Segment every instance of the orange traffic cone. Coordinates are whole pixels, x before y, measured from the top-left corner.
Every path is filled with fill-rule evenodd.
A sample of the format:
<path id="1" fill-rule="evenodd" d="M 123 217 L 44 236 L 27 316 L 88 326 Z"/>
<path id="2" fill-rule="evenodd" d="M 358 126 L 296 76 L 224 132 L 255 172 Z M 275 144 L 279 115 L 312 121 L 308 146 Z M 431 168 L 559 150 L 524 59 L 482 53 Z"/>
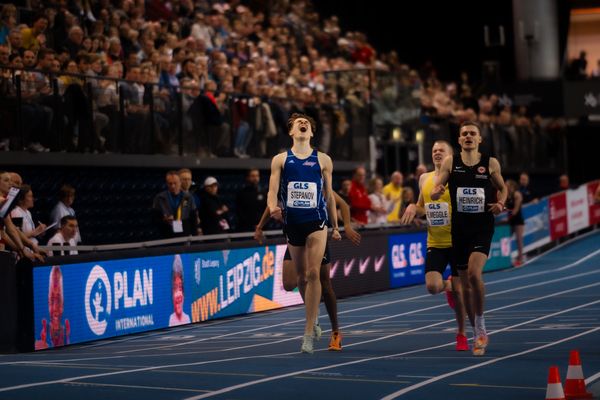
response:
<path id="1" fill-rule="evenodd" d="M 560 379 L 558 368 L 557 366 L 551 366 L 549 370 L 547 389 L 546 396 L 546 400 L 565 400 L 565 397 Z"/>
<path id="2" fill-rule="evenodd" d="M 577 350 L 572 350 L 570 353 L 569 365 L 565 385 L 565 393 L 567 400 L 582 399 L 587 399 L 592 398 L 592 393 L 586 392 L 585 381 L 582 369 L 579 353 Z"/>

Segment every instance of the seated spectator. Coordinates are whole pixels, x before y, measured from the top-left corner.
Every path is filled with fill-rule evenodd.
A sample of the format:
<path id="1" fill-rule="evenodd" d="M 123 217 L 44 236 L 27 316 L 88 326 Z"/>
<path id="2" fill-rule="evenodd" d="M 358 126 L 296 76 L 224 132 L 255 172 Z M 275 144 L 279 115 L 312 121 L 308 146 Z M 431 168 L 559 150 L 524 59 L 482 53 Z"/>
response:
<path id="1" fill-rule="evenodd" d="M 177 171 L 169 171 L 166 175 L 167 190 L 159 193 L 155 196 L 152 207 L 155 214 L 161 237 L 166 238 L 181 236 L 193 235 L 197 235 L 197 211 L 194 199 L 190 193 L 182 191 L 182 187 L 180 177 Z"/>
<path id="2" fill-rule="evenodd" d="M 266 192 L 260 186 L 260 173 L 258 169 L 250 169 L 247 173 L 245 186 L 237 193 L 236 200 L 237 226 L 237 231 L 242 232 L 250 232 L 255 230 L 256 226 L 260 220 L 262 213 L 266 206 Z"/>
<path id="3" fill-rule="evenodd" d="M 218 195 L 218 181 L 213 177 L 207 177 L 204 182 L 204 189 L 200 195 L 200 200 L 201 204 L 200 211 L 200 216 L 202 231 L 204 235 L 208 235 L 224 233 L 230 229 L 227 217 L 229 209 Z"/>
<path id="4" fill-rule="evenodd" d="M 38 244 L 37 237 L 45 231 L 46 225 L 41 223 L 36 227 L 31 214 L 30 209 L 33 208 L 34 202 L 34 198 L 32 190 L 29 185 L 21 185 L 20 191 L 15 200 L 18 205 L 11 211 L 10 215 L 14 223 L 33 243 Z"/>
<path id="5" fill-rule="evenodd" d="M 60 219 L 60 228 L 48 242 L 47 246 L 59 245 L 64 246 L 77 246 L 76 236 L 78 231 L 78 223 L 76 218 L 70 215 L 66 215 Z M 53 251 L 49 250 L 47 254 L 51 256 L 58 255 L 65 256 L 65 250 L 57 251 Z M 75 250 L 68 250 L 68 255 L 77 255 L 79 251 Z"/>
<path id="6" fill-rule="evenodd" d="M 25 234 L 15 226 L 10 215 L 14 206 L 16 206 L 14 199 L 11 204 L 5 211 L 6 213 L 4 217 L 0 219 L 0 250 L 4 250 L 5 246 L 9 249 L 17 252 L 20 256 L 25 257 L 31 260 L 38 259 L 44 261 L 37 244 L 28 239 Z M 0 172 L 0 208 L 4 206 L 12 186 L 10 173 L 6 172 Z M 33 251 L 26 251 L 26 247 Z"/>
<path id="7" fill-rule="evenodd" d="M 71 216 L 76 217 L 75 210 L 71 207 L 74 202 L 75 196 L 75 189 L 71 186 L 66 184 L 61 187 L 59 194 L 59 200 L 53 209 L 50 215 L 50 224 L 56 224 L 56 226 L 60 226 L 60 222 L 64 216 Z M 81 242 L 81 236 L 78 228 L 77 227 L 76 242 Z"/>
<path id="8" fill-rule="evenodd" d="M 386 198 L 386 197 L 383 193 L 383 182 L 381 178 L 375 177 L 370 180 L 369 185 L 369 198 L 371 201 L 372 206 L 368 213 L 369 224 L 385 224 L 387 221 L 387 216 L 394 204 Z"/>

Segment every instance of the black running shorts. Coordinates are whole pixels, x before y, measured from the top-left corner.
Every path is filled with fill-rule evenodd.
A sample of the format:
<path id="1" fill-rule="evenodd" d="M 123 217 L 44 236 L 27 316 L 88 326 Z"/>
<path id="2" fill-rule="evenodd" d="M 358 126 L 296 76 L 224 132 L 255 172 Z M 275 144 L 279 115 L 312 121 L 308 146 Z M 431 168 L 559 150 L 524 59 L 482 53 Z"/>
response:
<path id="1" fill-rule="evenodd" d="M 454 262 L 453 255 L 453 250 L 451 247 L 445 248 L 440 248 L 428 247 L 426 257 L 425 273 L 432 272 L 437 272 L 443 275 L 445 271 L 448 264 L 450 264 L 452 276 L 458 276 L 458 271 Z"/>
<path id="2" fill-rule="evenodd" d="M 297 224 L 289 224 L 284 226 L 284 232 L 287 238 L 288 243 L 294 246 L 305 246 L 307 237 L 312 233 L 318 231 L 325 229 L 326 225 L 326 221 L 315 220 L 309 222 Z"/>
<path id="3" fill-rule="evenodd" d="M 472 252 L 479 252 L 488 256 L 490 251 L 491 243 L 494 231 L 492 228 L 492 230 L 452 232 L 452 239 L 454 254 L 454 262 L 455 260 L 457 270 L 466 270 L 468 266 L 468 261 Z"/>

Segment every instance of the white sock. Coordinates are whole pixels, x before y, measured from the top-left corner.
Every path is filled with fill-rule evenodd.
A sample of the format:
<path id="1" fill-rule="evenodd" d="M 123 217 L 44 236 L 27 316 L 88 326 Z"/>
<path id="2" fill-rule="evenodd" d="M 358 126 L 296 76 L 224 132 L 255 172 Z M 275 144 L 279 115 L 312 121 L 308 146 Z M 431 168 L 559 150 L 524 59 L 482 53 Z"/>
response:
<path id="1" fill-rule="evenodd" d="M 476 315 L 475 318 L 475 326 L 476 334 L 486 333 L 485 323 L 485 320 L 483 315 L 480 316 Z"/>

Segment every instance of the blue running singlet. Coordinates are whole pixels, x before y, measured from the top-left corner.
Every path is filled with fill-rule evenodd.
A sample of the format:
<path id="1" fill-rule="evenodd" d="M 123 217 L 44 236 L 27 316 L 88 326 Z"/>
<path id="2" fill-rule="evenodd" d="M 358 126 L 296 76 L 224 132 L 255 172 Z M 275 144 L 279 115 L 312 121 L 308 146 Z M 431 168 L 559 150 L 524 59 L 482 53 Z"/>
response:
<path id="1" fill-rule="evenodd" d="M 318 159 L 317 150 L 313 150 L 310 156 L 304 159 L 297 158 L 290 149 L 287 154 L 280 180 L 279 201 L 283 206 L 284 223 L 287 225 L 292 224 L 299 224 L 314 221 L 327 221 L 328 217 L 326 205 L 326 202 L 323 196 L 323 181 L 321 169 Z"/>

